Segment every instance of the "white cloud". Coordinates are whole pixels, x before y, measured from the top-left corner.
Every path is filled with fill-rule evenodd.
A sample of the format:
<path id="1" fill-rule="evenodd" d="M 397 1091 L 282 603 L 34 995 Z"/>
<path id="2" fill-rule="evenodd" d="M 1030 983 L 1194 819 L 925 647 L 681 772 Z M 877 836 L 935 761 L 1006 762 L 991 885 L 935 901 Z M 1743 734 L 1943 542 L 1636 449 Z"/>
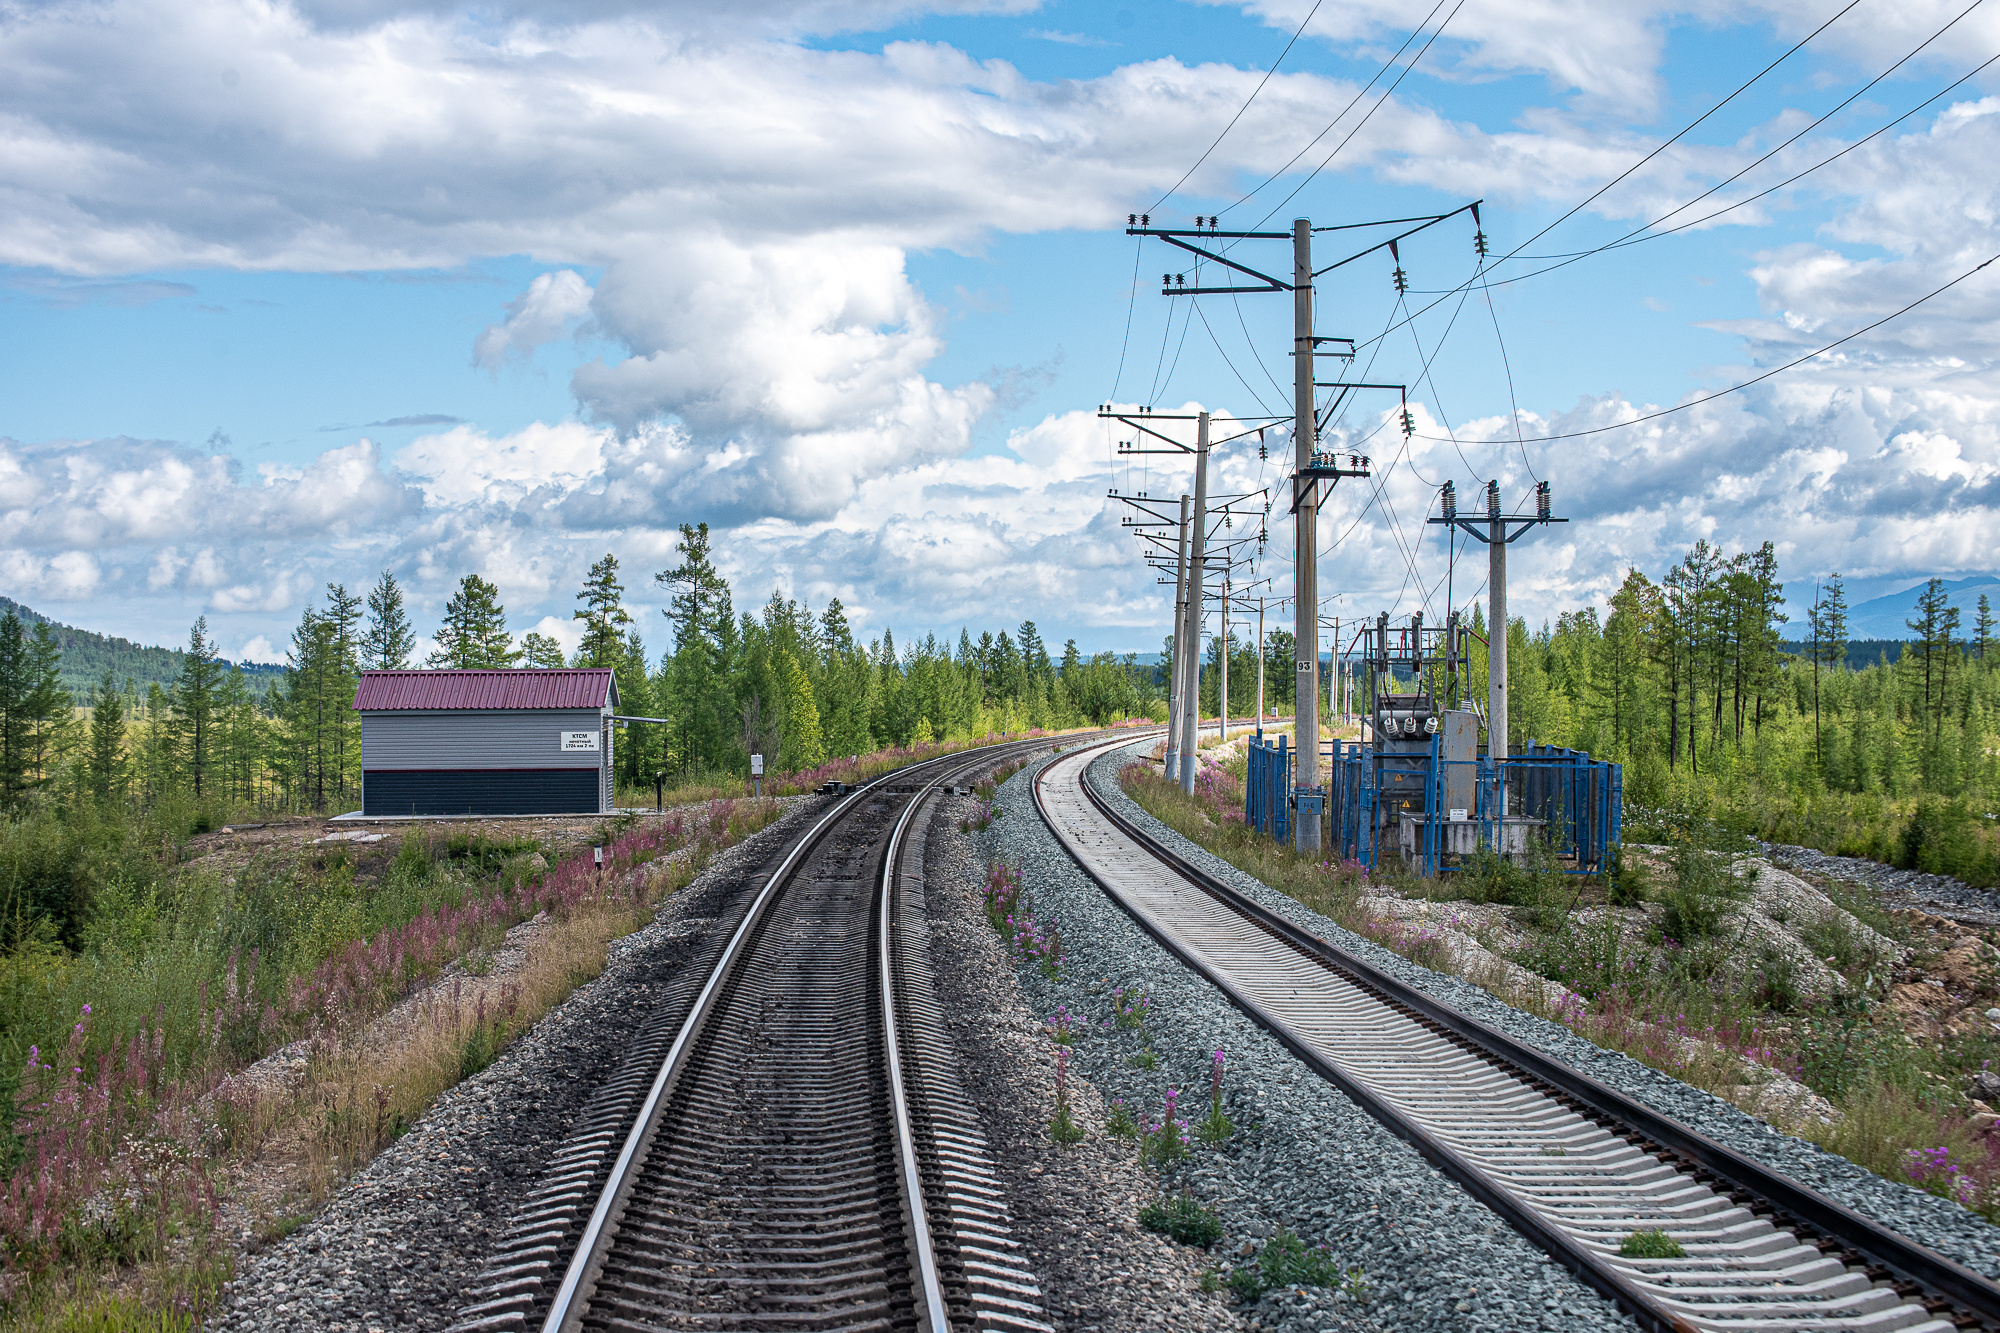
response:
<path id="1" fill-rule="evenodd" d="M 592 292 L 587 282 L 573 270 L 560 270 L 538 275 L 525 292 L 508 304 L 505 322 L 487 327 L 475 340 L 474 359 L 478 366 L 496 372 L 510 359 L 527 360 L 539 346 L 562 337 L 571 322 L 589 314 Z"/>
<path id="2" fill-rule="evenodd" d="M 97 591 L 102 581 L 101 570 L 93 554 L 79 551 L 64 551 L 46 559 L 19 549 L 0 550 L 0 579 L 16 598 L 30 596 L 53 600 L 70 600 L 88 597 Z"/>
<path id="3" fill-rule="evenodd" d="M 268 637 L 260 634 L 252 637 L 243 644 L 237 655 L 237 661 L 266 665 L 283 665 L 288 659 L 288 653 L 274 647 Z"/>
<path id="4" fill-rule="evenodd" d="M 558 494 L 601 472 L 610 432 L 575 422 L 548 424 L 537 422 L 496 441 L 474 426 L 459 426 L 439 435 L 422 436 L 396 454 L 396 468 L 417 478 L 430 504 L 454 507 L 476 502 L 515 505 L 546 486 Z"/>
<path id="5" fill-rule="evenodd" d="M 560 645 L 566 658 L 572 657 L 580 649 L 582 641 L 582 623 L 572 617 L 563 619 L 553 615 L 545 615 L 529 630 L 553 639 Z M 516 636 L 517 647 L 520 636 Z"/>

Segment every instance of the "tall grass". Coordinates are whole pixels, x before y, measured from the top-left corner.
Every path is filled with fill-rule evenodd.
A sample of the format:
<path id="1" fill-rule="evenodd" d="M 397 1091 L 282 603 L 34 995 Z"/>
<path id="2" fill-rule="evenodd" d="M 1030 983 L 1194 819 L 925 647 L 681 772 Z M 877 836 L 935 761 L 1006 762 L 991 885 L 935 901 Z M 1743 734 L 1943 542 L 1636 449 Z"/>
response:
<path id="1" fill-rule="evenodd" d="M 28 1042 L 16 1079 L 11 1168 L 0 1202 L 0 1280 L 28 1293 L 26 1308 L 47 1317 L 83 1274 L 121 1265 L 211 1263 L 215 1253 L 197 1241 L 214 1213 L 216 1173 L 274 1143 L 306 1164 L 313 1191 L 328 1189 L 411 1123 L 438 1093 L 486 1064 L 514 1035 L 602 966 L 606 942 L 637 927 L 659 900 L 687 883 L 712 854 L 774 820 L 782 808 L 772 801 L 726 801 L 635 824 L 609 842 L 602 868 L 587 852 L 536 871 L 529 848 L 411 832 L 375 892 L 361 894 L 344 855 L 255 864 L 232 886 L 198 875 L 167 908 L 148 898 L 150 929 L 125 932 L 155 946 L 137 957 L 110 946 L 73 959 L 44 950 L 9 957 L 19 1020 L 36 1017 L 34 1003 L 63 1018 L 56 1036 Z M 503 983 L 461 983 L 425 1001 L 392 1041 L 370 1031 L 369 1022 L 455 959 L 496 945 L 511 926 L 533 917 L 543 922 L 522 969 Z M 274 1104 L 231 1075 L 256 1057 L 299 1038 L 309 1043 L 303 1087 Z M 66 999 L 93 985 L 97 997 L 63 1009 Z M 485 868 L 477 879 L 454 863 Z"/>

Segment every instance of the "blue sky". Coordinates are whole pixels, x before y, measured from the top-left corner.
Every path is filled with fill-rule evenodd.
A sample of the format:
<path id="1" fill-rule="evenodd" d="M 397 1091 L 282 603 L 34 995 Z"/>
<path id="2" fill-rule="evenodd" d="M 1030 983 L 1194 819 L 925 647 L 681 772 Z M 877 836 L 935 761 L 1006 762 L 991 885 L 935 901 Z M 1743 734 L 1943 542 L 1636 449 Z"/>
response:
<path id="1" fill-rule="evenodd" d="M 290 7 L 117 0 L 16 9 L 0 17 L 1 107 L 19 129 L 0 156 L 0 590 L 73 624 L 169 642 L 207 613 L 229 655 L 271 656 L 321 587 L 396 570 L 427 626 L 463 573 L 496 579 L 518 630 L 559 627 L 587 564 L 613 550 L 641 607 L 683 521 L 710 521 L 744 607 L 780 588 L 902 635 L 1032 619 L 1087 648 L 1154 649 L 1166 610 L 1103 492 L 1132 484 L 1091 409 L 1107 399 L 1246 415 L 1283 407 L 1289 301 L 1206 299 L 1187 336 L 1156 278 L 1188 263 L 1122 234 L 1127 211 L 1332 223 L 1447 211 L 1477 197 L 1493 252 L 1511 251 L 1707 111 L 1839 9 L 1831 4 L 1351 3 L 1318 11 L 1229 135 L 1213 142 L 1299 28 L 1311 0 L 1194 4 L 763 2 L 737 7 L 325 2 Z M 1367 439 L 1379 476 L 1336 501 L 1321 578 L 1346 612 L 1443 610 L 1479 593 L 1477 559 L 1455 573 L 1419 521 L 1439 481 L 1553 482 L 1569 528 L 1517 548 L 1511 604 L 1534 619 L 1607 594 L 1632 563 L 1656 576 L 1699 537 L 1733 548 L 1773 539 L 1794 590 L 1837 568 L 1871 595 L 1931 574 L 1989 573 L 2000 484 L 1991 282 L 1984 273 L 1831 357 L 1714 403 L 1583 439 L 1535 441 L 1648 413 L 1751 377 L 1901 307 L 1988 257 L 1999 112 L 1989 70 L 1850 155 L 1726 220 L 1509 283 L 1540 263 L 1502 264 L 1494 281 L 1372 344 L 1371 378 L 1408 383 L 1420 430 L 1407 443 L 1365 402 L 1337 440 Z M 1671 148 L 1529 248 L 1530 256 L 1589 250 L 1682 205 L 1857 92 L 1964 6 L 1860 4 Z M 2000 21 L 1981 10 L 1703 210 L 1815 164 L 2000 52 Z M 1449 24 L 1324 172 L 1285 168 L 1429 14 Z M 1396 321 L 1389 259 L 1379 254 L 1322 281 L 1319 332 L 1373 338 Z M 1415 303 L 1474 277 L 1470 221 L 1456 218 L 1402 249 Z M 1224 483 L 1248 490 L 1279 475 L 1244 450 L 1218 462 Z M 1289 580 L 1288 536 L 1277 526 L 1260 574 Z"/>

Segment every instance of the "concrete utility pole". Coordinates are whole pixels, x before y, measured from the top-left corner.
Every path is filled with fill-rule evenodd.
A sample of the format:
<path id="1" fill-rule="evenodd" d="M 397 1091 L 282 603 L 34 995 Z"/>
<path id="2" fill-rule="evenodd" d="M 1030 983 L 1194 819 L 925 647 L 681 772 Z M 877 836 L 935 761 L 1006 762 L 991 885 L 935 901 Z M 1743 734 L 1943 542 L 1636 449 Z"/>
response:
<path id="1" fill-rule="evenodd" d="M 1218 739 L 1226 743 L 1229 709 L 1229 693 L 1228 684 L 1229 660 L 1228 621 L 1229 579 L 1225 572 L 1221 587 L 1219 644 L 1220 644 L 1219 718 Z"/>
<path id="2" fill-rule="evenodd" d="M 1487 513 L 1489 524 L 1489 676 L 1488 699 L 1489 729 L 1488 756 L 1496 765 L 1507 757 L 1509 744 L 1507 680 L 1508 676 L 1506 582 L 1507 522 L 1502 516 L 1498 480 L 1490 480 L 1487 489 Z"/>
<path id="3" fill-rule="evenodd" d="M 1295 484 L 1297 505 L 1295 529 L 1295 649 L 1297 676 L 1295 691 L 1296 787 L 1316 791 L 1320 787 L 1317 659 L 1318 619 L 1316 518 L 1318 498 L 1316 486 Z M 1312 466 L 1316 440 L 1311 242 L 1310 219 L 1300 218 L 1293 222 L 1294 368 L 1295 372 L 1294 441 L 1296 471 L 1301 474 Z M 1293 822 L 1296 850 L 1315 854 L 1321 847 L 1321 820 L 1318 808 L 1297 809 Z"/>
<path id="4" fill-rule="evenodd" d="M 1261 733 L 1265 710 L 1264 675 L 1264 635 L 1265 597 L 1260 595 L 1259 600 L 1257 642 L 1258 675 L 1257 680 L 1257 730 Z"/>
<path id="5" fill-rule="evenodd" d="M 1207 478 L 1211 417 L 1206 410 L 1198 415 L 1195 457 L 1195 490 L 1189 539 L 1188 617 L 1189 669 L 1186 681 L 1187 693 L 1182 725 L 1183 738 L 1181 784 L 1185 792 L 1193 792 L 1199 745 L 1198 722 L 1199 717 L 1200 635 L 1202 619 L 1205 554 L 1205 531 L 1207 523 Z"/>
<path id="6" fill-rule="evenodd" d="M 1185 632 L 1188 574 L 1189 496 L 1183 492 L 1180 502 L 1172 658 L 1168 686 L 1169 715 L 1165 757 L 1165 775 L 1171 781 L 1177 781 L 1179 776 L 1180 734 L 1179 726 L 1183 696 L 1181 677 L 1186 668 Z"/>
<path id="7" fill-rule="evenodd" d="M 1448 481 L 1440 488 L 1440 516 L 1426 519 L 1427 524 L 1451 526 L 1488 545 L 1489 559 L 1488 759 L 1494 763 L 1496 789 L 1492 799 L 1503 817 L 1505 781 L 1503 762 L 1508 754 L 1506 547 L 1535 527 L 1569 520 L 1552 517 L 1551 487 L 1547 481 L 1538 482 L 1535 489 L 1536 508 L 1533 514 L 1504 514 L 1497 480 L 1489 480 L 1486 490 L 1486 512 L 1482 519 L 1458 516 L 1455 483 Z"/>

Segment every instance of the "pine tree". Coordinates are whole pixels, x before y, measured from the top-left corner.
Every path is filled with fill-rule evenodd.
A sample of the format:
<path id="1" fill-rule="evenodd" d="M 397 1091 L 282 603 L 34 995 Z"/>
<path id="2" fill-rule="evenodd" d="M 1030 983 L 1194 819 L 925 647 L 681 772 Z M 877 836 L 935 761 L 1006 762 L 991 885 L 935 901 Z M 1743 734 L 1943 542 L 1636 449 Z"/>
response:
<path id="1" fill-rule="evenodd" d="M 438 648 L 427 661 L 429 667 L 466 670 L 510 668 L 518 662 L 518 655 L 505 628 L 505 611 L 499 602 L 497 587 L 476 574 L 467 574 L 447 604 L 437 638 Z"/>
<path id="2" fill-rule="evenodd" d="M 561 668 L 566 665 L 564 653 L 559 642 L 552 637 L 531 630 L 521 639 L 521 664 L 531 668 Z M 579 657 L 579 665 L 596 665 L 584 661 Z"/>
<path id="3" fill-rule="evenodd" d="M 61 684 L 61 650 L 47 621 L 37 622 L 27 647 L 25 712 L 29 727 L 28 754 L 35 785 L 44 785 L 53 780 L 62 755 L 69 749 L 74 729 L 72 694 Z"/>
<path id="4" fill-rule="evenodd" d="M 393 573 L 385 569 L 367 599 L 369 620 L 360 642 L 361 666 L 369 670 L 408 670 L 416 641 L 416 635 L 407 614 L 403 593 Z"/>
<path id="5" fill-rule="evenodd" d="M 1905 661 L 1913 660 L 1922 677 L 1924 715 L 1935 733 L 1941 734 L 1945 695 L 1944 691 L 1952 647 L 1952 636 L 1959 623 L 1959 609 L 1951 604 L 1943 579 L 1935 576 L 1928 581 L 1918 599 L 1915 618 L 1906 620 L 1905 625 L 1918 635 L 1912 652 L 1906 652 Z"/>
<path id="6" fill-rule="evenodd" d="M 680 524 L 679 546 L 683 562 L 674 569 L 655 573 L 655 581 L 674 590 L 667 615 L 674 629 L 676 653 L 702 640 L 712 645 L 720 639 L 719 625 L 731 621 L 729 586 L 716 569 L 711 559 L 709 527 L 705 522 L 698 525 Z"/>
<path id="7" fill-rule="evenodd" d="M 1989 594 L 1981 593 L 1977 601 L 1977 611 L 1974 622 L 1974 634 L 1970 644 L 1975 657 L 1983 664 L 1987 663 L 1988 653 L 1994 642 L 1994 621 Z"/>
<path id="8" fill-rule="evenodd" d="M 183 658 L 182 669 L 171 691 L 169 706 L 173 715 L 172 731 L 179 760 L 189 779 L 196 800 L 208 793 L 208 778 L 213 759 L 214 728 L 217 692 L 224 670 L 216 658 L 214 642 L 208 637 L 205 616 L 200 616 L 191 629 L 189 646 Z"/>
<path id="9" fill-rule="evenodd" d="M 616 667 L 624 657 L 623 631 L 633 621 L 622 605 L 623 588 L 617 576 L 618 562 L 614 555 L 608 553 L 590 568 L 584 588 L 576 597 L 586 605 L 573 612 L 573 618 L 586 622 L 577 665 L 592 668 Z"/>
<path id="10" fill-rule="evenodd" d="M 112 672 L 108 667 L 93 696 L 86 765 L 90 789 L 99 800 L 109 800 L 123 793 L 123 752 L 125 729 L 123 702 L 115 686 Z"/>
<path id="11" fill-rule="evenodd" d="M 29 786 L 32 729 L 27 710 L 30 689 L 28 647 L 24 625 L 11 607 L 0 621 L 0 797 L 11 803 L 17 801 Z"/>

